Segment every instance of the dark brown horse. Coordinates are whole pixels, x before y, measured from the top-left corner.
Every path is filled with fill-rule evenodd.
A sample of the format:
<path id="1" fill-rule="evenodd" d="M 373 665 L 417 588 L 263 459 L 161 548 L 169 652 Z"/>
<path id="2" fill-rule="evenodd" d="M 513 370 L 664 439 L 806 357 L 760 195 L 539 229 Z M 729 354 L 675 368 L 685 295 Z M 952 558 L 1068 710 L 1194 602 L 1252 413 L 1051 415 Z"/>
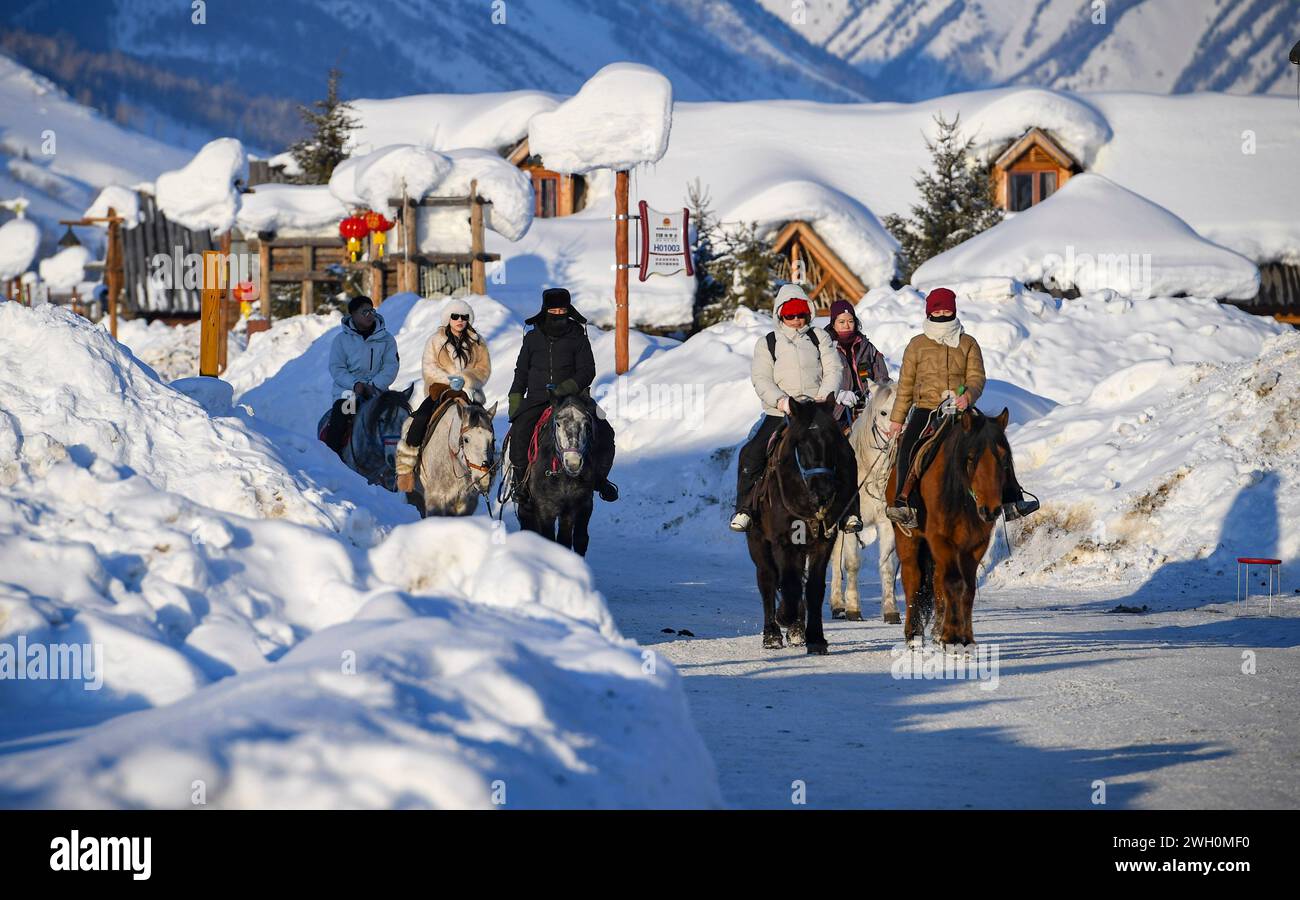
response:
<path id="1" fill-rule="evenodd" d="M 822 624 L 822 603 L 825 595 L 827 563 L 838 532 L 834 527 L 852 496 L 856 472 L 842 480 L 835 468 L 846 456 L 840 446 L 845 440 L 831 413 L 835 402 L 833 397 L 821 404 L 793 399 L 785 424 L 769 457 L 767 467 L 754 492 L 755 519 L 747 534 L 749 551 L 756 568 L 764 615 L 763 648 L 774 649 L 783 647 L 782 627 L 787 628 L 785 639 L 792 646 L 805 645 L 808 654 L 825 654 L 829 651 Z M 775 601 L 778 589 L 782 598 L 778 609 Z M 842 489 L 846 479 L 850 490 Z"/>
<path id="2" fill-rule="evenodd" d="M 972 409 L 957 415 L 939 438 L 938 448 L 919 483 L 918 527 L 907 532 L 895 522 L 894 526 L 907 609 L 903 635 L 910 646 L 919 648 L 927 622 L 933 617 L 932 640 L 946 649 L 974 649 L 972 617 L 978 564 L 986 552 L 1002 504 L 1003 486 L 1011 467 L 1011 449 L 1004 434 L 1010 413 L 1005 409 L 994 419 Z M 887 490 L 889 504 L 893 504 L 898 481 L 891 477 Z"/>

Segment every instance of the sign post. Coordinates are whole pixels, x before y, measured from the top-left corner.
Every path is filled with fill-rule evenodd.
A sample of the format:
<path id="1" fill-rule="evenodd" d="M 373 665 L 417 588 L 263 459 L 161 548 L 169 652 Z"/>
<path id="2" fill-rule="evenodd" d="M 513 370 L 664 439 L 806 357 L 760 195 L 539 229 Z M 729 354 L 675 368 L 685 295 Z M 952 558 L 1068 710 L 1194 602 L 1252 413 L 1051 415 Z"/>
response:
<path id="1" fill-rule="evenodd" d="M 203 376 L 217 377 L 220 373 L 220 363 L 219 348 L 225 340 L 224 313 L 226 286 L 226 273 L 220 262 L 221 254 L 217 251 L 203 251 L 203 285 L 201 293 L 201 320 L 199 374 Z"/>

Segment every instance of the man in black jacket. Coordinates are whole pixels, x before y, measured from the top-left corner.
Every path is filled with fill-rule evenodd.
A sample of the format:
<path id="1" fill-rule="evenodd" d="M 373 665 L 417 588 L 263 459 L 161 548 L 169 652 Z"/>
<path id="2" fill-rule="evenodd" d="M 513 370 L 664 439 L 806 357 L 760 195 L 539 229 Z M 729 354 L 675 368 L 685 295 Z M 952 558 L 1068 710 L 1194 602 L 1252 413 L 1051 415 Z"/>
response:
<path id="1" fill-rule="evenodd" d="M 592 349 L 584 326 L 587 320 L 573 308 L 569 292 L 561 287 L 543 290 L 541 311 L 524 321 L 534 327 L 524 336 L 509 394 L 509 417 L 511 424 L 510 453 L 515 494 L 521 495 L 523 474 L 528 465 L 527 454 L 533 430 L 550 400 L 550 391 L 559 396 L 578 394 L 585 398 L 595 413 L 595 405 L 588 392 L 596 373 Z M 615 453 L 613 429 L 603 417 L 595 416 L 591 452 L 596 487 L 602 499 L 613 503 L 618 497 L 617 489 L 608 479 Z"/>

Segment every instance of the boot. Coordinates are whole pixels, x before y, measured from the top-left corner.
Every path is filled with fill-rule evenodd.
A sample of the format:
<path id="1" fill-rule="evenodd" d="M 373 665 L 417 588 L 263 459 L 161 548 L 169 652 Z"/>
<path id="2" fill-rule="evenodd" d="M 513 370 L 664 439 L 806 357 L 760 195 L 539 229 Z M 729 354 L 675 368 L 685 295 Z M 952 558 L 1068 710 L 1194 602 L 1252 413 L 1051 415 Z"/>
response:
<path id="1" fill-rule="evenodd" d="M 746 532 L 752 523 L 752 513 L 749 508 L 754 486 L 757 480 L 758 473 L 751 471 L 740 464 L 738 471 L 737 496 L 735 512 L 729 524 L 730 529 L 737 532 Z"/>
<path id="2" fill-rule="evenodd" d="M 886 517 L 892 522 L 905 528 L 914 529 L 918 527 L 918 521 L 916 511 L 905 503 L 899 505 L 887 507 L 885 511 Z"/>
<path id="3" fill-rule="evenodd" d="M 512 466 L 511 471 L 511 494 L 513 498 L 517 503 L 526 501 L 527 497 L 527 491 L 525 478 L 526 470 L 517 466 Z"/>
<path id="4" fill-rule="evenodd" d="M 617 486 L 606 478 L 603 478 L 597 488 L 598 494 L 603 501 L 612 503 L 619 499 L 619 494 Z"/>
<path id="5" fill-rule="evenodd" d="M 851 513 L 845 517 L 841 527 L 843 532 L 852 534 L 860 532 L 863 524 L 859 516 Z"/>
<path id="6" fill-rule="evenodd" d="M 730 521 L 729 526 L 733 531 L 740 532 L 746 532 L 752 523 L 751 515 L 747 512 L 742 510 L 736 512 Z"/>
<path id="7" fill-rule="evenodd" d="M 1003 504 L 1002 511 L 1006 522 L 1010 522 L 1028 515 L 1038 510 L 1040 505 L 1037 499 L 1023 499 L 1011 503 Z"/>
<path id="8" fill-rule="evenodd" d="M 419 455 L 419 448 L 410 446 L 403 437 L 396 445 L 395 456 L 396 487 L 399 492 L 408 493 L 414 491 L 414 471 Z"/>

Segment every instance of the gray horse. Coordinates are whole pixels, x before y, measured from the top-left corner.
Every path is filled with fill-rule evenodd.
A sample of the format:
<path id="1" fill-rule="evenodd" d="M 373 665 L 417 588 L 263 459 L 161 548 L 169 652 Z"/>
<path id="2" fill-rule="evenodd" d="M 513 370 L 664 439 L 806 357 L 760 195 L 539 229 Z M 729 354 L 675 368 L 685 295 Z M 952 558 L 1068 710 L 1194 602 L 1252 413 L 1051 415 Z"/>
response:
<path id="1" fill-rule="evenodd" d="M 879 575 L 882 588 L 882 620 L 893 625 L 902 622 L 896 605 L 895 584 L 899 568 L 892 523 L 885 516 L 885 490 L 890 474 L 890 443 L 883 435 L 896 392 L 895 384 L 887 383 L 876 388 L 864 413 L 854 423 L 849 437 L 857 462 L 862 520 L 869 526 L 874 524 L 879 543 Z M 868 529 L 856 534 L 839 534 L 831 554 L 831 609 L 833 618 L 861 619 L 858 579 L 861 548 L 870 544 Z"/>
<path id="2" fill-rule="evenodd" d="M 403 391 L 385 391 L 377 397 L 359 402 L 349 440 L 340 455 L 342 460 L 347 466 L 365 477 L 369 483 L 381 485 L 387 490 L 396 492 L 395 452 L 403 425 L 411 414 L 408 403 L 414 388 L 414 383 Z M 318 425 L 318 433 L 322 430 L 329 415 L 328 411 Z"/>
<path id="3" fill-rule="evenodd" d="M 421 447 L 415 489 L 409 496 L 423 516 L 469 516 L 476 510 L 480 496 L 486 497 L 491 489 L 495 467 L 495 437 L 492 423 L 498 404 L 486 409 L 479 404 L 457 399 L 443 414 L 435 426 L 428 429 Z"/>

